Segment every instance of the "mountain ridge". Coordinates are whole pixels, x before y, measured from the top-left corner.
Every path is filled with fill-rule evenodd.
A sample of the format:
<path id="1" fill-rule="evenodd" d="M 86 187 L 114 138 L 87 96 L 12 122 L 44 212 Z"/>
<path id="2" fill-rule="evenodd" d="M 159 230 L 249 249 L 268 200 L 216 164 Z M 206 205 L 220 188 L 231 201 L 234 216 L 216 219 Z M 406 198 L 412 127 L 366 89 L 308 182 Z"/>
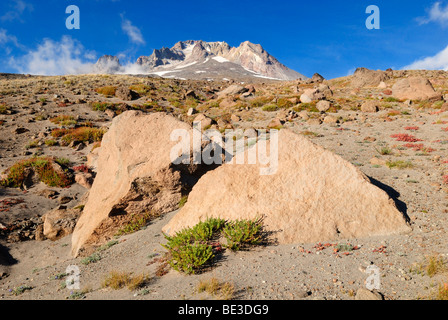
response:
<path id="1" fill-rule="evenodd" d="M 199 40 L 178 41 L 173 47 L 169 48 L 154 49 L 152 54 L 148 56 L 140 56 L 132 66 L 132 72 L 157 75 L 163 77 L 185 79 L 207 79 L 214 80 L 245 78 L 263 78 L 275 80 L 285 80 L 308 79 L 307 77 L 285 66 L 269 53 L 259 44 L 254 44 L 248 41 L 243 42 L 237 47 L 232 47 L 224 41 L 210 42 Z M 105 55 L 99 58 L 93 69 L 95 73 L 128 73 L 126 66 L 122 66 L 117 56 Z"/>

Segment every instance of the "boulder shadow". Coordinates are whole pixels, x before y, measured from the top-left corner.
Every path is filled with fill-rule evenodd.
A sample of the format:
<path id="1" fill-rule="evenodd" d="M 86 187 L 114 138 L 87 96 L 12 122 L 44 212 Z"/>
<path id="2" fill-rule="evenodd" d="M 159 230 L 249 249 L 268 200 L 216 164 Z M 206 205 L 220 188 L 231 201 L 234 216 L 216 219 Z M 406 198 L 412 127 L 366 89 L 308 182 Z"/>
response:
<path id="1" fill-rule="evenodd" d="M 407 213 L 407 207 L 406 203 L 398 199 L 400 197 L 400 193 L 398 191 L 391 187 L 369 176 L 368 178 L 369 178 L 372 184 L 386 192 L 388 195 L 394 202 L 397 208 L 403 215 L 403 216 L 407 223 L 410 223 L 411 220 Z"/>
<path id="2" fill-rule="evenodd" d="M 6 247 L 1 244 L 0 245 L 0 265 L 5 266 L 10 266 L 15 264 L 19 262 L 9 253 L 9 248 Z"/>
<path id="3" fill-rule="evenodd" d="M 181 182 L 183 185 L 183 195 L 188 195 L 191 190 L 194 186 L 200 179 L 204 175 L 210 171 L 212 171 L 219 167 L 226 161 L 232 159 L 233 155 L 222 148 L 217 144 L 212 142 L 204 147 L 203 145 L 201 148 L 201 152 L 197 152 L 191 155 L 189 160 L 187 164 L 182 163 L 182 156 L 175 160 L 171 166 L 174 171 L 178 171 L 181 175 Z M 208 147 L 210 147 L 208 157 L 209 157 L 208 161 L 203 161 L 201 153 Z M 194 164 L 195 158 L 202 159 L 198 164 Z M 215 156 L 221 160 L 217 163 L 214 162 Z"/>

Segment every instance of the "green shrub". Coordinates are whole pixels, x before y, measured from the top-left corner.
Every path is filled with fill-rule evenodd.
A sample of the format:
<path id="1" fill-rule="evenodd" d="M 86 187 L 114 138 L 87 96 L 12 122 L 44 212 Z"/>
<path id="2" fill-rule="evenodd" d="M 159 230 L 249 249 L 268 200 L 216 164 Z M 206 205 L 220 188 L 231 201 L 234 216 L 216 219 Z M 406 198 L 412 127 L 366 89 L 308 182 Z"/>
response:
<path id="1" fill-rule="evenodd" d="M 61 158 L 56 158 L 54 161 L 60 165 L 63 166 L 67 167 L 71 164 L 70 160 L 66 158 L 60 157 Z"/>
<path id="2" fill-rule="evenodd" d="M 17 296 L 20 295 L 26 291 L 29 290 L 33 289 L 33 287 L 26 285 L 22 286 L 20 286 L 16 288 L 15 287 L 12 291 L 13 294 Z"/>
<path id="3" fill-rule="evenodd" d="M 396 161 L 387 161 L 386 164 L 390 169 L 395 168 L 399 169 L 403 169 L 412 168 L 413 166 L 412 162 L 410 161 L 398 160 Z"/>
<path id="4" fill-rule="evenodd" d="M 57 141 L 52 139 L 49 139 L 45 141 L 45 144 L 48 146 L 55 146 L 57 143 Z"/>
<path id="5" fill-rule="evenodd" d="M 137 276 L 133 276 L 129 273 L 116 271 L 111 271 L 106 277 L 103 282 L 103 287 L 109 287 L 115 290 L 121 289 L 125 287 L 132 291 L 140 288 L 144 286 L 149 279 L 148 275 L 142 274 Z"/>
<path id="6" fill-rule="evenodd" d="M 250 100 L 249 103 L 250 107 L 255 108 L 261 107 L 268 103 L 273 99 L 272 97 L 260 96 L 261 97 L 256 97 Z"/>
<path id="7" fill-rule="evenodd" d="M 95 91 L 96 92 L 103 95 L 108 96 L 114 96 L 117 88 L 114 86 L 104 86 L 102 87 L 96 88 Z"/>
<path id="8" fill-rule="evenodd" d="M 187 228 L 182 230 L 172 237 L 165 235 L 165 238 L 168 240 L 166 245 L 162 245 L 169 251 L 170 260 L 169 263 L 173 269 L 189 274 L 194 273 L 214 257 L 213 246 L 207 242 L 216 238 L 225 225 L 225 219 L 210 218 L 202 222 L 200 222 L 192 228 Z"/>
<path id="9" fill-rule="evenodd" d="M 211 245 L 198 243 L 191 244 L 186 244 L 179 246 L 170 248 L 165 247 L 170 250 L 171 258 L 169 262 L 170 266 L 175 270 L 184 272 L 188 274 L 193 274 L 202 267 L 214 257 L 213 251 Z"/>
<path id="10" fill-rule="evenodd" d="M 290 108 L 294 105 L 293 102 L 285 98 L 281 98 L 277 100 L 277 104 L 279 108 Z"/>
<path id="11" fill-rule="evenodd" d="M 62 134 L 61 143 L 64 146 L 66 146 L 73 142 L 78 143 L 82 142 L 86 142 L 91 143 L 101 141 L 103 136 L 105 133 L 105 129 L 99 128 L 84 127 L 81 127 L 70 130 L 61 132 L 60 130 L 56 133 L 57 135 Z"/>
<path id="12" fill-rule="evenodd" d="M 388 102 L 400 102 L 400 100 L 396 98 L 392 97 L 388 97 L 384 99 L 383 100 L 383 101 Z"/>
<path id="13" fill-rule="evenodd" d="M 13 187 L 18 188 L 22 187 L 27 177 L 27 169 L 31 168 L 37 173 L 39 180 L 52 187 L 66 187 L 72 183 L 72 181 L 66 173 L 55 169 L 53 165 L 56 160 L 50 157 L 35 157 L 31 159 L 19 161 L 7 170 L 7 177 L 0 181 L 0 184 L 5 187 Z"/>
<path id="14" fill-rule="evenodd" d="M 262 219 L 248 220 L 241 220 L 230 222 L 217 218 L 209 218 L 201 222 L 190 228 L 186 228 L 178 232 L 173 236 L 164 235 L 167 242 L 163 247 L 168 250 L 169 265 L 174 269 L 178 271 L 190 274 L 202 269 L 206 264 L 211 262 L 215 255 L 223 250 L 222 245 L 215 240 L 223 236 L 227 239 L 227 247 L 232 250 L 236 250 L 261 243 L 263 237 L 262 232 Z"/>
<path id="15" fill-rule="evenodd" d="M 292 109 L 297 112 L 299 112 L 305 110 L 309 112 L 317 112 L 315 113 L 321 112 L 317 109 L 316 104 L 316 102 L 312 102 L 308 103 L 302 103 Z"/>
<path id="16" fill-rule="evenodd" d="M 140 95 L 146 95 L 152 91 L 152 89 L 150 86 L 143 84 L 138 84 L 134 85 L 131 85 L 129 89 L 136 92 Z"/>
<path id="17" fill-rule="evenodd" d="M 101 261 L 101 256 L 97 253 L 93 253 L 93 254 L 81 260 L 81 263 L 85 265 L 89 265 L 87 264 L 98 262 L 100 259 Z"/>
<path id="18" fill-rule="evenodd" d="M 188 199 L 188 196 L 182 196 L 182 197 L 179 202 L 179 208 L 183 207 L 186 203 Z"/>
<path id="19" fill-rule="evenodd" d="M 104 251 L 115 245 L 119 243 L 117 240 L 112 240 L 108 242 L 97 249 L 97 251 L 100 251 L 98 252 Z"/>
<path id="20" fill-rule="evenodd" d="M 39 140 L 35 139 L 37 140 L 33 140 L 28 143 L 25 147 L 26 150 L 27 148 L 27 150 L 32 148 L 36 148 L 39 144 Z"/>
<path id="21" fill-rule="evenodd" d="M 236 251 L 244 248 L 248 246 L 260 244 L 262 237 L 262 219 L 258 219 L 250 220 L 238 220 L 227 223 L 223 230 L 223 234 L 227 240 L 227 247 L 231 249 Z"/>
<path id="22" fill-rule="evenodd" d="M 222 219 L 210 218 L 203 222 L 200 222 L 193 227 L 191 231 L 193 239 L 196 241 L 200 241 L 205 242 L 211 240 L 224 228 L 226 221 Z"/>
<path id="23" fill-rule="evenodd" d="M 120 228 L 116 234 L 116 236 L 119 236 L 127 234 L 133 233 L 140 230 L 144 227 L 145 227 L 148 222 L 153 216 L 151 213 L 146 213 L 143 215 L 134 215 L 127 224 Z"/>
<path id="24" fill-rule="evenodd" d="M 8 112 L 9 109 L 10 111 L 10 107 L 5 104 L 6 103 L 1 103 L 0 106 L 0 114 L 7 114 Z"/>
<path id="25" fill-rule="evenodd" d="M 280 108 L 277 105 L 273 104 L 269 104 L 264 106 L 263 105 L 262 110 L 264 111 L 271 112 L 276 111 Z"/>
<path id="26" fill-rule="evenodd" d="M 60 115 L 58 116 L 50 119 L 51 122 L 58 125 L 63 126 L 72 126 L 76 125 L 77 122 L 73 116 L 65 115 Z"/>

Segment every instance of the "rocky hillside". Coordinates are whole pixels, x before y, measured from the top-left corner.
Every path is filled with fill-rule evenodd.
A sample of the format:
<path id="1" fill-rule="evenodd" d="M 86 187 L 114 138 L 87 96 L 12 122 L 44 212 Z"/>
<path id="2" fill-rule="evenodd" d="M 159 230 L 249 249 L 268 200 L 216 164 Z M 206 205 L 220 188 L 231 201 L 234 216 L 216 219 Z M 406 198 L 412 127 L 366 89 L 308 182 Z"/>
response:
<path id="1" fill-rule="evenodd" d="M 265 79 L 286 80 L 307 79 L 304 75 L 288 68 L 263 49 L 261 45 L 243 41 L 239 47 L 231 47 L 225 42 L 210 42 L 189 40 L 176 43 L 172 48 L 157 49 L 149 56 L 142 56 L 138 58 L 133 67 L 133 72 L 156 75 L 169 78 L 188 79 L 216 79 L 220 80 L 231 79 L 258 78 Z M 94 73 L 128 73 L 127 68 L 121 65 L 117 57 L 106 55 L 100 58 L 94 67 Z"/>
<path id="2" fill-rule="evenodd" d="M 165 79 L 157 77 L 121 75 L 86 75 L 47 77 L 0 75 L 0 299 L 363 299 L 445 299 L 448 295 L 447 273 L 448 179 L 448 73 L 444 71 L 381 71 L 359 68 L 352 76 L 326 80 L 317 74 L 304 81 L 271 81 L 247 83 L 219 81 Z M 200 122 L 203 134 L 235 132 L 235 138 L 226 139 L 244 146 L 242 155 L 249 160 L 249 150 L 268 150 L 277 135 L 264 135 L 267 129 L 278 129 L 278 169 L 270 175 L 260 176 L 264 163 L 234 165 L 227 163 L 214 167 L 172 162 L 170 150 L 175 142 L 170 137 L 175 128 L 194 135 L 192 122 Z M 239 250 L 240 244 L 230 238 L 238 229 L 237 219 L 250 219 L 260 214 L 262 233 L 248 239 L 262 239 Z M 204 256 L 191 274 L 187 264 L 173 262 L 176 246 L 182 240 L 182 250 L 193 249 Z M 191 241 L 201 234 L 196 223 L 206 216 L 223 218 L 229 222 L 216 221 L 212 236 L 201 240 L 199 250 Z M 81 274 L 80 289 L 66 288 L 69 265 L 79 266 Z M 365 286 L 373 268 L 379 272 L 380 288 L 372 291 Z M 136 281 L 121 288 L 109 285 L 117 277 Z M 191 227 L 192 233 L 183 240 L 175 236 L 180 227 Z M 210 292 L 199 289 L 208 281 L 219 284 L 220 289 Z M 191 158 L 196 151 L 191 144 L 177 156 Z M 217 44 L 209 49 L 231 55 Z M 209 145 L 210 141 L 202 140 L 203 156 Z M 109 56 L 103 61 L 112 63 L 117 60 Z M 226 146 L 224 156 L 231 152 L 236 151 Z"/>

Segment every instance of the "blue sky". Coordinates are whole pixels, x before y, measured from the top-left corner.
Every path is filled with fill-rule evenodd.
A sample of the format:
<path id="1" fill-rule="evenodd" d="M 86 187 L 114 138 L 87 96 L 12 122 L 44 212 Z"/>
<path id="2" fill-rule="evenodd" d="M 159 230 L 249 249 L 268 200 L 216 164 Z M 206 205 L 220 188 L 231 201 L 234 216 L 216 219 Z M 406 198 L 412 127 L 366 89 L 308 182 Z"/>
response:
<path id="1" fill-rule="evenodd" d="M 134 62 L 140 55 L 150 55 L 155 48 L 169 47 L 182 40 L 225 41 L 234 47 L 247 40 L 258 43 L 285 65 L 307 76 L 317 72 L 329 79 L 350 74 L 358 67 L 380 69 L 409 67 L 413 68 L 448 69 L 448 0 L 432 1 L 374 0 L 269 1 L 259 0 L 190 0 L 152 1 L 118 0 L 2 0 L 0 4 L 0 72 L 12 72 L 54 74 L 78 72 L 104 54 L 118 55 L 123 63 Z M 368 30 L 364 24 L 369 15 L 365 12 L 368 5 L 377 5 L 380 10 L 380 30 Z M 80 10 L 80 30 L 67 30 L 65 22 L 69 15 L 65 13 L 68 5 L 77 5 Z"/>

